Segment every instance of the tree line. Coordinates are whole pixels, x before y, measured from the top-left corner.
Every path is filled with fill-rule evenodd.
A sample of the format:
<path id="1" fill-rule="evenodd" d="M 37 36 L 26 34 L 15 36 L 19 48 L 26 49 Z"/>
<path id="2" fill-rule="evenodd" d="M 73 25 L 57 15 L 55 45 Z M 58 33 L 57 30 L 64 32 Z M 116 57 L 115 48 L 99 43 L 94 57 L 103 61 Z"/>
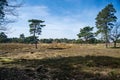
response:
<path id="1" fill-rule="evenodd" d="M 79 38 L 83 38 L 86 42 L 90 39 L 96 36 L 96 37 L 99 36 L 100 36 L 103 41 L 105 42 L 106 48 L 107 48 L 109 43 L 112 42 L 114 43 L 114 47 L 118 47 L 116 45 L 117 42 L 120 38 L 120 22 L 117 22 L 117 18 L 115 14 L 116 12 L 116 11 L 112 3 L 109 4 L 99 12 L 96 18 L 95 17 L 96 22 L 96 26 L 94 26 L 98 29 L 97 30 L 94 34 L 93 31 L 92 33 L 93 27 L 87 26 L 82 29 L 80 29 L 80 33 L 78 35 Z"/>
<path id="2" fill-rule="evenodd" d="M 80 31 L 77 35 L 79 39 L 75 40 L 77 39 L 65 39 L 67 38 L 59 39 L 40 39 L 39 41 L 38 36 L 39 35 L 40 35 L 42 31 L 42 27 L 46 26 L 41 23 L 44 23 L 45 21 L 37 19 L 32 19 L 28 20 L 30 29 L 29 31 L 32 36 L 25 37 L 24 34 L 21 34 L 19 38 L 7 38 L 7 35 L 3 32 L 0 33 L 0 40 L 1 44 L 3 42 L 7 43 L 5 42 L 10 42 L 27 43 L 33 43 L 35 44 L 35 48 L 37 48 L 37 44 L 38 42 L 45 43 L 51 43 L 55 42 L 60 43 L 64 42 L 65 43 L 82 43 L 80 44 L 85 43 L 85 44 L 92 43 L 90 44 L 100 43 L 105 43 L 106 48 L 107 48 L 109 43 L 112 42 L 114 43 L 114 47 L 118 47 L 116 45 L 116 43 L 120 41 L 120 22 L 117 22 L 117 18 L 115 14 L 116 12 L 116 11 L 112 3 L 109 4 L 99 12 L 95 19 L 96 21 L 96 26 L 94 26 L 98 29 L 95 31 L 94 32 L 94 27 L 88 26 L 86 26 L 80 29 Z M 14 13 L 16 12 L 15 9 L 20 5 L 15 5 L 9 4 L 11 3 L 7 0 L 0 0 L 0 32 L 1 30 L 4 31 L 5 29 L 6 28 L 2 26 L 4 26 L 12 21 L 5 17 L 8 15 L 16 16 L 15 15 Z M 14 0 L 16 1 L 18 0 Z"/>
<path id="3" fill-rule="evenodd" d="M 68 43 L 83 44 L 94 44 L 105 43 L 105 41 L 101 39 L 98 39 L 94 37 L 89 37 L 86 42 L 84 39 L 71 39 L 63 38 L 57 39 L 59 38 L 53 39 L 52 38 L 46 39 L 38 39 L 38 38 L 36 35 L 35 38 L 37 41 L 37 43 L 49 43 L 47 44 L 52 43 Z M 20 34 L 19 38 L 16 37 L 12 38 L 8 38 L 6 34 L 3 32 L 1 32 L 0 35 L 0 43 L 21 43 L 30 44 L 34 44 L 35 43 L 34 40 L 34 36 L 31 36 L 25 37 L 24 34 Z M 120 39 L 119 40 L 118 38 L 117 43 L 120 43 Z"/>

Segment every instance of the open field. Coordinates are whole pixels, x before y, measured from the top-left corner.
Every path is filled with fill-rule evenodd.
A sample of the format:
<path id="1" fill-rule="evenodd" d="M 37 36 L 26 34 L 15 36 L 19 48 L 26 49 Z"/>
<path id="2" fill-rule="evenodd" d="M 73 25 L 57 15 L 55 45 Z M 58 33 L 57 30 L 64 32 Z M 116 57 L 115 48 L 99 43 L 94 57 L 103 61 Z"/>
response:
<path id="1" fill-rule="evenodd" d="M 38 49 L 34 49 L 34 46 L 31 44 L 16 44 L 13 43 L 9 44 L 0 44 L 0 80 L 23 80 L 24 77 L 24 80 L 120 80 L 120 51 L 119 47 L 118 49 L 109 48 L 107 50 L 103 44 L 92 45 L 88 44 L 84 45 L 78 44 L 40 44 L 38 45 Z"/>

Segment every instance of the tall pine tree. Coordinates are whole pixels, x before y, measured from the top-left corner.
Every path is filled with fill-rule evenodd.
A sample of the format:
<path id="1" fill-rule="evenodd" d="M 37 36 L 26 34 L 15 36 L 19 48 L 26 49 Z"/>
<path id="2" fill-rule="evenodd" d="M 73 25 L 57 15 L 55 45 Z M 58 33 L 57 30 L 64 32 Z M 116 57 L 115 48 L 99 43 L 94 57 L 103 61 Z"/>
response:
<path id="1" fill-rule="evenodd" d="M 117 17 L 115 15 L 116 11 L 112 3 L 110 4 L 109 4 L 103 9 L 99 12 L 96 18 L 96 26 L 98 30 L 97 33 L 102 35 L 102 36 L 105 41 L 106 45 L 106 47 L 108 47 L 109 37 L 110 32 L 113 27 L 114 23 L 115 21 L 116 23 Z"/>
<path id="2" fill-rule="evenodd" d="M 33 34 L 35 47 L 37 50 L 37 39 L 36 34 L 40 35 L 41 33 L 41 31 L 42 27 L 46 26 L 41 24 L 42 23 L 45 21 L 34 19 L 32 19 L 27 21 L 31 23 L 29 24 L 30 28 L 30 33 Z"/>

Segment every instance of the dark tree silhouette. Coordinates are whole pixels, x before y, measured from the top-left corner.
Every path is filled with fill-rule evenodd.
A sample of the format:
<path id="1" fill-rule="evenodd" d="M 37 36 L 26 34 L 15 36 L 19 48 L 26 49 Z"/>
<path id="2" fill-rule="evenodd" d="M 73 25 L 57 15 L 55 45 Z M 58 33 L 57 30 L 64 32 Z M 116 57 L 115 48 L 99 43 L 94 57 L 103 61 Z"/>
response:
<path id="1" fill-rule="evenodd" d="M 114 23 L 115 22 L 116 22 L 117 17 L 114 15 L 116 11 L 113 5 L 112 4 L 108 4 L 106 7 L 99 12 L 96 18 L 96 26 L 98 30 L 97 33 L 100 34 L 101 32 L 101 34 L 104 39 L 106 43 L 106 47 L 108 47 L 109 37 L 110 32 L 113 27 Z"/>
<path id="2" fill-rule="evenodd" d="M 3 31 L 7 29 L 5 26 L 9 23 L 16 21 L 11 18 L 7 16 L 13 16 L 11 17 L 16 16 L 17 16 L 17 13 L 16 8 L 20 7 L 22 3 L 19 3 L 20 0 L 0 0 L 0 31 Z"/>
<path id="3" fill-rule="evenodd" d="M 94 37 L 94 34 L 92 33 L 93 29 L 93 27 L 87 26 L 85 27 L 81 29 L 80 28 L 80 33 L 76 35 L 80 38 L 82 38 L 86 41 L 84 42 L 88 42 L 88 40 Z"/>
<path id="4" fill-rule="evenodd" d="M 42 27 L 46 26 L 41 24 L 42 23 L 45 21 L 34 19 L 32 19 L 27 21 L 31 23 L 29 24 L 30 28 L 30 33 L 33 34 L 34 38 L 35 47 L 37 50 L 37 39 L 36 34 L 40 35 L 41 33 L 41 31 Z"/>
<path id="5" fill-rule="evenodd" d="M 3 32 L 1 32 L 0 35 L 0 43 L 4 43 L 7 42 L 7 35 Z"/>

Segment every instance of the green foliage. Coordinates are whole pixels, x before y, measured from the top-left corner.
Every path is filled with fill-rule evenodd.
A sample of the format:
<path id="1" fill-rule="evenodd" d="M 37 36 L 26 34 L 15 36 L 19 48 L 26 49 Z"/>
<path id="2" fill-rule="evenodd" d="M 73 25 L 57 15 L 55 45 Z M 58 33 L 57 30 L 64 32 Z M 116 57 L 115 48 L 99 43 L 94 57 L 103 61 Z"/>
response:
<path id="1" fill-rule="evenodd" d="M 0 43 L 6 43 L 7 41 L 7 35 L 3 32 L 1 32 L 0 35 Z"/>
<path id="2" fill-rule="evenodd" d="M 38 42 L 38 38 L 37 40 L 38 37 L 35 36 L 35 40 L 37 41 L 34 41 L 34 36 L 28 36 L 30 37 L 26 37 L 24 41 L 24 43 L 28 43 L 35 44 L 33 43 Z"/>
<path id="3" fill-rule="evenodd" d="M 27 21 L 31 23 L 29 25 L 30 29 L 30 33 L 33 34 L 34 40 L 33 38 L 34 45 L 35 43 L 35 48 L 37 48 L 37 41 L 35 37 L 37 33 L 39 36 L 41 33 L 42 26 L 43 27 L 46 25 L 42 25 L 40 24 L 44 22 L 45 21 L 34 19 L 32 19 Z"/>
<path id="4" fill-rule="evenodd" d="M 120 39 L 119 40 L 118 38 L 117 43 L 120 43 Z"/>
<path id="5" fill-rule="evenodd" d="M 20 34 L 20 39 L 25 39 L 25 38 L 24 34 Z"/>
<path id="6" fill-rule="evenodd" d="M 90 39 L 94 37 L 94 34 L 92 33 L 93 29 L 93 27 L 87 26 L 85 27 L 81 29 L 80 28 L 80 32 L 81 33 L 77 34 L 78 37 L 86 41 L 86 42 Z"/>
<path id="7" fill-rule="evenodd" d="M 25 43 L 25 38 L 24 34 L 20 34 L 19 42 L 21 43 Z"/>
<path id="8" fill-rule="evenodd" d="M 40 42 L 43 43 L 52 43 L 53 41 L 53 39 L 49 38 L 51 39 L 40 39 Z"/>
<path id="9" fill-rule="evenodd" d="M 96 28 L 98 29 L 97 34 L 102 34 L 102 37 L 104 37 L 104 39 L 106 42 L 106 48 L 108 45 L 107 44 L 109 41 L 109 35 L 112 28 L 113 28 L 114 22 L 116 22 L 117 18 L 114 14 L 116 13 L 116 11 L 112 4 L 108 4 L 106 7 L 99 12 L 96 18 Z"/>
<path id="10" fill-rule="evenodd" d="M 21 42 L 19 38 L 10 38 L 9 41 L 14 43 L 18 43 Z"/>
<path id="11" fill-rule="evenodd" d="M 29 24 L 30 28 L 30 33 L 32 34 L 36 34 L 40 35 L 41 33 L 42 26 L 43 27 L 46 25 L 42 25 L 40 24 L 44 22 L 45 21 L 34 19 L 30 20 L 27 21 L 32 23 Z"/>
<path id="12" fill-rule="evenodd" d="M 61 39 L 53 39 L 49 38 L 51 39 L 40 39 L 39 41 L 42 43 L 55 43 L 53 42 L 58 43 L 76 43 L 76 40 L 74 39 L 60 38 Z"/>
<path id="13" fill-rule="evenodd" d="M 38 40 L 34 42 L 34 36 L 31 36 L 25 37 L 24 34 L 20 34 L 20 37 L 18 38 L 15 37 L 11 38 L 7 38 L 7 35 L 5 33 L 1 32 L 0 35 L 0 43 L 19 43 L 32 44 L 39 41 L 41 43 L 55 43 L 53 42 L 58 43 L 69 43 L 82 44 L 87 43 L 82 39 L 66 39 L 68 38 L 55 39 L 49 38 L 51 39 L 41 39 L 39 40 L 37 36 L 35 36 L 35 40 Z M 104 41 L 97 39 L 93 37 L 94 38 L 90 38 L 87 42 L 91 44 L 102 43 L 104 43 Z M 120 42 L 118 38 L 117 42 Z"/>
<path id="14" fill-rule="evenodd" d="M 96 41 L 99 41 L 95 38 L 92 38 L 88 40 L 88 43 L 93 44 L 99 43 Z"/>
<path id="15" fill-rule="evenodd" d="M 102 8 L 102 11 L 98 13 L 98 14 L 96 18 L 96 26 L 98 30 L 98 33 L 103 33 L 104 34 L 108 32 L 112 29 L 113 25 L 114 25 L 113 22 L 116 22 L 117 17 L 114 15 L 116 11 L 113 6 L 112 4 L 108 4 L 103 10 Z"/>
<path id="16" fill-rule="evenodd" d="M 81 44 L 85 42 L 81 39 L 78 39 L 74 42 L 78 44 L 78 43 L 82 43 Z"/>

